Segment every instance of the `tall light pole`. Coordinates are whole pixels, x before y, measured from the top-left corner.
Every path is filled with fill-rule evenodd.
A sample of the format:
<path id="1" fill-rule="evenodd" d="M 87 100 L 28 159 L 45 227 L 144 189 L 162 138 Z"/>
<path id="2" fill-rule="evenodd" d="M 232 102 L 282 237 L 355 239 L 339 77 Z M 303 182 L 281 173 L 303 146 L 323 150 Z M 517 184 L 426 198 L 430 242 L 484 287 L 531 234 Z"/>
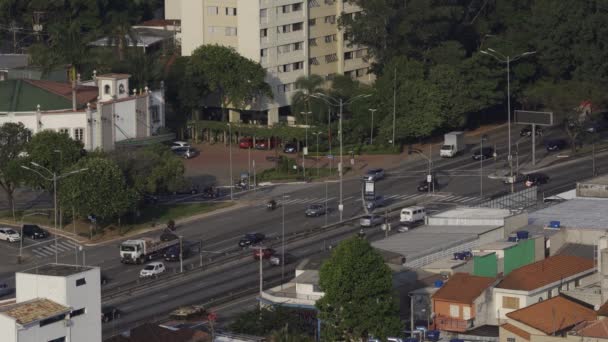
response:
<path id="1" fill-rule="evenodd" d="M 396 87 L 397 69 L 395 65 L 394 71 L 394 75 L 393 94 L 393 121 L 392 140 L 392 144 L 394 147 L 395 143 L 395 136 L 396 116 Z"/>
<path id="2" fill-rule="evenodd" d="M 281 261 L 280 259 L 281 267 L 281 287 L 283 287 L 284 280 L 284 276 L 285 254 L 285 200 L 291 196 L 288 195 L 283 195 L 282 198 L 281 209 L 282 207 L 282 232 L 281 253 Z"/>
<path id="3" fill-rule="evenodd" d="M 368 110 L 371 112 L 371 120 L 370 137 L 370 145 L 373 145 L 373 140 L 374 122 L 374 112 L 378 110 L 373 108 L 372 108 Z"/>
<path id="4" fill-rule="evenodd" d="M 306 112 L 300 112 L 300 114 L 304 115 L 305 119 L 305 146 L 303 152 L 302 159 L 303 173 L 303 177 L 306 178 L 306 173 L 305 160 L 306 156 L 308 153 L 308 119 L 307 121 L 308 115 L 312 114 L 311 110 Z"/>
<path id="5" fill-rule="evenodd" d="M 68 176 L 82 172 L 88 170 L 87 168 L 72 171 L 61 175 L 57 175 L 57 172 L 50 171 L 49 169 L 34 162 L 30 164 L 39 169 L 46 171 L 50 176 L 45 176 L 38 171 L 34 169 L 24 165 L 21 166 L 22 168 L 30 171 L 35 173 L 45 180 L 53 182 L 54 212 L 55 246 L 55 263 L 58 263 L 57 229 L 57 181 Z"/>
<path id="6" fill-rule="evenodd" d="M 507 95 L 508 109 L 507 107 L 508 115 L 508 160 L 510 172 L 510 177 L 513 178 L 513 167 L 511 147 L 511 107 L 510 84 L 510 63 L 518 60 L 526 56 L 532 55 L 536 53 L 536 51 L 525 52 L 521 54 L 514 57 L 507 56 L 491 48 L 487 48 L 486 50 L 480 50 L 481 53 L 492 57 L 502 63 L 506 63 L 507 69 Z M 514 191 L 514 184 L 512 181 L 511 186 L 511 193 L 515 192 Z"/>
<path id="7" fill-rule="evenodd" d="M 488 136 L 484 134 L 481 138 L 480 141 L 480 198 L 483 198 L 483 162 L 484 158 L 483 149 L 483 142 L 487 140 Z"/>
<path id="8" fill-rule="evenodd" d="M 228 123 L 229 133 L 229 171 L 230 175 L 229 179 L 230 193 L 230 199 L 233 200 L 233 188 L 234 184 L 232 184 L 233 180 L 232 156 L 232 142 L 231 129 L 231 125 L 232 124 Z"/>
<path id="9" fill-rule="evenodd" d="M 321 176 L 320 175 L 319 162 L 319 136 L 324 133 L 322 132 L 318 131 L 320 132 L 313 132 L 312 134 L 316 136 L 316 146 L 317 164 L 317 177 Z"/>
<path id="10" fill-rule="evenodd" d="M 338 207 L 340 219 L 341 222 L 343 219 L 343 213 L 344 209 L 343 204 L 343 132 L 342 128 L 343 114 L 343 107 L 354 102 L 359 99 L 366 98 L 372 96 L 369 94 L 361 94 L 353 97 L 346 101 L 341 98 L 332 97 L 325 94 L 320 93 L 316 93 L 311 95 L 311 97 L 316 98 L 322 100 L 331 106 L 339 106 L 339 129 L 340 151 L 340 159 L 338 171 L 339 171 L 339 205 Z"/>

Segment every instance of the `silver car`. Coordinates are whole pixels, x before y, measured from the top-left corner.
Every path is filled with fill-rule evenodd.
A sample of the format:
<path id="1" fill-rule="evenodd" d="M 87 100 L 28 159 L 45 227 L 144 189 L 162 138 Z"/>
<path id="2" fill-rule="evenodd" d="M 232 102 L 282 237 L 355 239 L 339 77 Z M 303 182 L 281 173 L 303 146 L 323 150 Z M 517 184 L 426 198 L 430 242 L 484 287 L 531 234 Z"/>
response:
<path id="1" fill-rule="evenodd" d="M 369 181 L 377 181 L 382 179 L 385 178 L 385 173 L 384 169 L 378 168 L 376 169 L 372 169 L 368 171 L 367 172 L 363 177 L 364 180 Z"/>
<path id="2" fill-rule="evenodd" d="M 307 217 L 315 217 L 323 215 L 326 213 L 326 209 L 324 205 L 318 204 L 312 204 L 306 209 L 305 213 Z"/>
<path id="3" fill-rule="evenodd" d="M 384 223 L 384 219 L 382 216 L 376 215 L 365 215 L 367 216 L 363 216 L 360 220 L 360 226 L 363 227 L 372 227 Z"/>
<path id="4" fill-rule="evenodd" d="M 380 207 L 384 206 L 386 201 L 384 196 L 379 195 L 374 198 L 375 199 L 367 200 L 365 203 L 366 208 L 369 210 L 373 210 L 379 207 Z"/>

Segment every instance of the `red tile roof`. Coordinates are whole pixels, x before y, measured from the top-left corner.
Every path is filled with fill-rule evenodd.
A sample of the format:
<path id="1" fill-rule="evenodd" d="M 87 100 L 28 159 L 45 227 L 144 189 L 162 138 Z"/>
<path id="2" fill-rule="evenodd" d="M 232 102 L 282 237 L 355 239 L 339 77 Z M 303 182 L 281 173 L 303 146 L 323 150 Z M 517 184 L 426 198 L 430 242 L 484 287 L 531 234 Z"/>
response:
<path id="1" fill-rule="evenodd" d="M 68 83 L 64 83 L 44 80 L 34 80 L 28 79 L 26 80 L 22 80 L 34 86 L 72 101 L 72 85 Z M 89 102 L 96 102 L 98 94 L 98 88 L 95 86 L 86 86 L 80 85 L 76 87 L 76 103 L 81 106 Z"/>
<path id="2" fill-rule="evenodd" d="M 541 331 L 549 335 L 563 330 L 572 327 L 581 322 L 591 320 L 595 320 L 597 316 L 594 310 L 570 300 L 562 296 L 558 296 L 506 314 L 508 318 L 513 319 L 533 328 Z"/>
<path id="3" fill-rule="evenodd" d="M 500 327 L 510 332 L 527 340 L 530 340 L 530 333 L 526 332 L 526 331 L 511 324 L 507 323 L 500 326 Z"/>
<path id="4" fill-rule="evenodd" d="M 498 284 L 497 288 L 516 290 L 530 291 L 578 274 L 594 268 L 594 264 L 593 260 L 569 255 L 558 255 L 518 268 L 510 273 Z"/>
<path id="5" fill-rule="evenodd" d="M 601 316 L 608 317 L 608 301 L 605 303 L 598 309 L 597 314 Z"/>
<path id="6" fill-rule="evenodd" d="M 438 300 L 454 302 L 466 304 L 470 304 L 478 297 L 495 281 L 496 278 L 475 276 L 464 273 L 456 273 L 432 296 L 433 300 Z"/>
<path id="7" fill-rule="evenodd" d="M 572 331 L 573 334 L 578 336 L 594 338 L 601 338 L 608 339 L 608 319 L 601 319 L 603 320 L 590 321 L 581 323 L 576 327 Z"/>

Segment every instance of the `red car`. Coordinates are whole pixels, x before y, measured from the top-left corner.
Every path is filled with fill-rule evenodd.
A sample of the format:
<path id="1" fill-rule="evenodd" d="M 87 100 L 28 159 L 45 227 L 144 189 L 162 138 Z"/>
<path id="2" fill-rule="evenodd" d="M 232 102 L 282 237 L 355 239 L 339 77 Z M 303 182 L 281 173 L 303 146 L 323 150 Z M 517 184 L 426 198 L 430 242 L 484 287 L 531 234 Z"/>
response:
<path id="1" fill-rule="evenodd" d="M 269 248 L 265 248 L 263 249 L 255 249 L 253 253 L 253 257 L 255 260 L 259 260 L 261 254 L 263 259 L 269 259 L 277 252 L 273 249 Z"/>
<path id="2" fill-rule="evenodd" d="M 239 141 L 239 148 L 244 149 L 254 148 L 254 143 L 253 138 L 249 137 L 244 137 L 246 138 L 241 138 Z"/>

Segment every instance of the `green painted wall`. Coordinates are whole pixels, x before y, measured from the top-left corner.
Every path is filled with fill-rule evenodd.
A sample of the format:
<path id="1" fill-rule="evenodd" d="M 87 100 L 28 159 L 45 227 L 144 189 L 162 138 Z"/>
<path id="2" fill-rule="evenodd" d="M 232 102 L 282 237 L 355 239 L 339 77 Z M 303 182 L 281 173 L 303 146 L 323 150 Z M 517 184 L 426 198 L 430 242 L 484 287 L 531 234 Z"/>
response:
<path id="1" fill-rule="evenodd" d="M 504 276 L 508 275 L 512 271 L 518 268 L 529 264 L 535 262 L 535 247 L 534 240 L 530 239 L 525 240 L 520 240 L 516 246 L 510 248 L 505 250 L 504 259 Z"/>
<path id="2" fill-rule="evenodd" d="M 496 278 L 498 271 L 497 261 L 497 257 L 495 253 L 494 253 L 483 256 L 474 256 L 474 267 L 473 274 L 476 276 L 491 277 Z"/>

